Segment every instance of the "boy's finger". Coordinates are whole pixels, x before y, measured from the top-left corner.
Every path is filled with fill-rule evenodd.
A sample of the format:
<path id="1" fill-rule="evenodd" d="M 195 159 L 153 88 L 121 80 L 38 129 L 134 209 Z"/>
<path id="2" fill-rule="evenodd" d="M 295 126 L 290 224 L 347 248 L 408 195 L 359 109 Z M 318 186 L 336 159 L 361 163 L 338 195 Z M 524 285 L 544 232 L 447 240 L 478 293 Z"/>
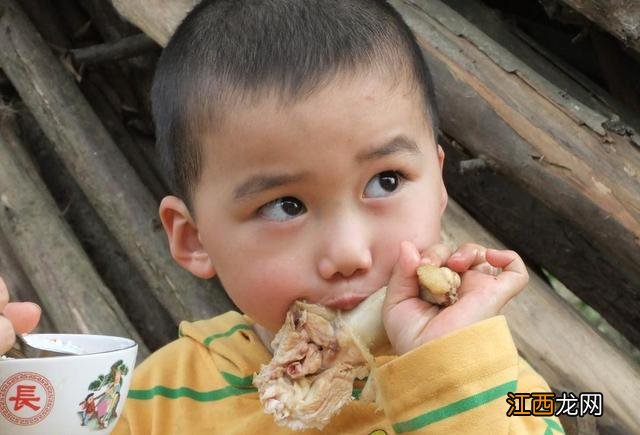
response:
<path id="1" fill-rule="evenodd" d="M 37 325 L 41 316 L 41 309 L 37 304 L 30 302 L 13 302 L 7 304 L 4 309 L 2 315 L 10 320 L 16 333 L 27 333 L 32 331 Z"/>
<path id="2" fill-rule="evenodd" d="M 486 247 L 473 243 L 466 243 L 461 246 L 446 260 L 446 266 L 457 272 L 463 272 L 474 266 L 484 263 L 486 259 L 485 255 L 486 251 Z"/>
<path id="3" fill-rule="evenodd" d="M 528 275 L 528 271 L 524 262 L 516 252 L 511 250 L 505 250 L 487 249 L 486 256 L 487 262 L 491 264 L 492 266 L 503 269 L 503 271 L 508 271 L 518 273 L 524 275 Z"/>
<path id="4" fill-rule="evenodd" d="M 388 309 L 409 298 L 414 298 L 418 296 L 418 288 L 416 270 L 420 262 L 420 256 L 415 246 L 411 243 L 406 241 L 401 244 L 399 257 L 395 265 L 390 279 L 388 285 L 384 306 Z"/>
<path id="5" fill-rule="evenodd" d="M 529 280 L 528 272 L 525 263 L 515 251 L 507 250 L 502 250 L 488 249 L 486 254 L 488 262 L 495 267 L 502 268 L 502 272 L 495 278 L 500 282 L 501 286 L 508 290 L 503 294 L 507 301 L 511 298 L 526 286 Z"/>
<path id="6" fill-rule="evenodd" d="M 446 261 L 450 256 L 453 251 L 453 247 L 440 243 L 428 247 L 424 252 L 421 253 L 422 260 L 421 258 L 420 264 L 427 264 L 432 265 L 437 267 L 441 267 Z"/>

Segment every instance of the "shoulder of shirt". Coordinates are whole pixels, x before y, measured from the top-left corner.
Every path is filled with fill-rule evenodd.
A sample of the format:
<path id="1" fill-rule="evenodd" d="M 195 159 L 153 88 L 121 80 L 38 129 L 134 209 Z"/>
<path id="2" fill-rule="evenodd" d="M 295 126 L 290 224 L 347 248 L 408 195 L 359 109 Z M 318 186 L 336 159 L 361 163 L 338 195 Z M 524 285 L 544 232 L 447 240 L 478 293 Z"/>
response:
<path id="1" fill-rule="evenodd" d="M 268 362 L 271 356 L 252 328 L 253 320 L 233 310 L 212 318 L 191 322 L 184 321 L 180 323 L 179 338 L 167 344 L 153 353 L 135 369 L 131 389 L 145 388 L 151 385 L 165 384 L 193 371 L 214 371 L 216 378 L 220 376 L 229 383 L 246 386 L 251 384 L 252 375 L 260 369 L 260 365 Z"/>

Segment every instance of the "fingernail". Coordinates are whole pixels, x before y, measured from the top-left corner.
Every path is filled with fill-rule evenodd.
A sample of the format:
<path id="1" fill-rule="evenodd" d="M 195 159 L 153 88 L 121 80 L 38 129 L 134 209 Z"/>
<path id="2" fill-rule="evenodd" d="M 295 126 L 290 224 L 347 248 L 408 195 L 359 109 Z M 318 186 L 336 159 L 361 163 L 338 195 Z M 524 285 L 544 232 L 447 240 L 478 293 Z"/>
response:
<path id="1" fill-rule="evenodd" d="M 462 254 L 459 252 L 454 253 L 450 258 L 453 259 L 458 259 L 462 257 Z"/>

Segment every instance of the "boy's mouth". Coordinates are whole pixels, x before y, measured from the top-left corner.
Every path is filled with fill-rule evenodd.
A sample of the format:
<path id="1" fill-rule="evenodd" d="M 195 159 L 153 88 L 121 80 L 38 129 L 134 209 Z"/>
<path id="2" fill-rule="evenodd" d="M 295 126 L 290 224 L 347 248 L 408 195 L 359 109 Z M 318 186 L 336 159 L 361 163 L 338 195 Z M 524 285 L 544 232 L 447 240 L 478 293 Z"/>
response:
<path id="1" fill-rule="evenodd" d="M 349 294 L 343 295 L 332 299 L 323 305 L 329 308 L 346 311 L 354 308 L 361 302 L 368 297 L 368 295 L 354 294 Z"/>

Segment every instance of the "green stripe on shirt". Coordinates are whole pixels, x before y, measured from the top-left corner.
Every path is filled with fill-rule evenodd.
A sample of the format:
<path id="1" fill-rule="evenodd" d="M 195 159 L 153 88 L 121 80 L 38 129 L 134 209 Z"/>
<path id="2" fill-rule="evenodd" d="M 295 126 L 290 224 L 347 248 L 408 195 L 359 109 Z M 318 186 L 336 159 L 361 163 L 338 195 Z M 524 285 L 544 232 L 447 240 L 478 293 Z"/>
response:
<path id="1" fill-rule="evenodd" d="M 207 337 L 203 340 L 204 345 L 208 347 L 211 342 L 217 339 L 230 336 L 235 332 L 243 329 L 247 330 L 251 330 L 253 328 L 247 324 L 237 324 L 225 332 L 213 334 Z"/>
<path id="2" fill-rule="evenodd" d="M 253 374 L 245 377 L 239 377 L 227 372 L 221 372 L 221 374 L 226 381 L 232 386 L 238 388 L 247 388 L 253 386 Z"/>
<path id="3" fill-rule="evenodd" d="M 517 387 L 517 379 L 503 384 L 484 391 L 428 412 L 406 421 L 395 423 L 392 425 L 394 430 L 398 433 L 413 431 L 436 422 L 453 416 L 485 404 L 505 395 L 511 391 L 515 391 Z"/>
<path id="4" fill-rule="evenodd" d="M 550 434 L 548 435 L 553 435 L 554 431 L 554 430 L 564 434 L 565 432 L 564 430 L 558 422 L 549 418 L 545 418 L 543 419 L 547 425 L 547 427 L 545 431 L 545 435 Z"/>
<path id="5" fill-rule="evenodd" d="M 230 386 L 215 390 L 207 391 L 197 391 L 187 387 L 171 388 L 159 385 L 146 390 L 130 390 L 127 397 L 131 399 L 146 400 L 152 399 L 155 396 L 162 396 L 171 399 L 176 399 L 184 397 L 199 401 L 217 401 L 228 397 L 250 393 L 258 391 L 254 388 L 238 388 Z"/>

